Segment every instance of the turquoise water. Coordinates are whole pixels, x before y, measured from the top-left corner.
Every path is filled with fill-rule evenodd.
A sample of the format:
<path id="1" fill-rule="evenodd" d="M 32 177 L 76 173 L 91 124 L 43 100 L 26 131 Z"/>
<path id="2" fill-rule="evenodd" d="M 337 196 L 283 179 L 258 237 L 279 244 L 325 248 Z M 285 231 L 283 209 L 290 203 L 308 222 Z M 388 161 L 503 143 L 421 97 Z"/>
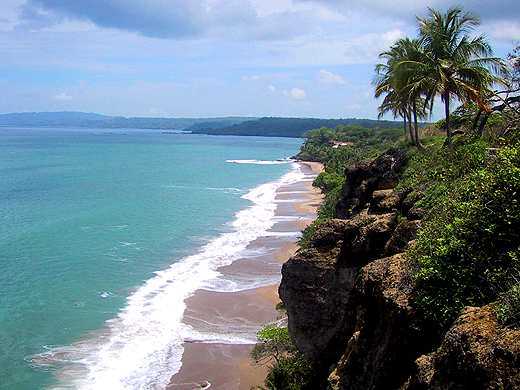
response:
<path id="1" fill-rule="evenodd" d="M 47 367 L 40 361 L 36 366 L 32 357 L 55 347 L 71 345 L 104 326 L 105 321 L 114 318 L 127 303 L 127 297 L 158 271 L 192 253 L 216 236 L 230 230 L 229 223 L 237 212 L 251 204 L 241 197 L 256 186 L 276 179 L 290 171 L 292 164 L 233 164 L 226 160 L 276 160 L 295 154 L 302 141 L 294 139 L 250 137 L 226 137 L 180 134 L 160 134 L 150 131 L 54 130 L 0 129 L 0 389 L 40 389 L 56 382 L 53 372 L 55 365 Z"/>

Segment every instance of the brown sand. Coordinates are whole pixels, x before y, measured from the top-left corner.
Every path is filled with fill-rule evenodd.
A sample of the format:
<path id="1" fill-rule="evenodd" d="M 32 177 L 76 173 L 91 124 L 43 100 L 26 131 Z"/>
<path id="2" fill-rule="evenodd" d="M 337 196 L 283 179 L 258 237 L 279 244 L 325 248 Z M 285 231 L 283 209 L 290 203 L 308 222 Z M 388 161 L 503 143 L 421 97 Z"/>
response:
<path id="1" fill-rule="evenodd" d="M 264 324 L 277 319 L 279 315 L 274 308 L 279 301 L 278 292 L 278 282 L 270 285 L 238 292 L 218 292 L 199 289 L 186 302 L 186 308 L 183 321 L 197 330 L 219 334 L 232 334 L 237 336 L 251 334 Z M 206 343 L 194 340 L 185 343 L 181 370 L 172 377 L 168 389 L 185 390 L 200 389 L 205 381 L 211 382 L 211 390 L 248 390 L 252 387 L 262 385 L 268 368 L 252 363 L 249 355 L 253 346 L 249 344 L 234 344 Z M 218 269 L 222 274 L 232 280 L 268 278 L 279 279 L 281 264 L 293 255 L 298 249 L 296 236 L 274 235 L 260 238 L 251 243 L 246 249 L 260 252 L 259 256 L 250 256 L 236 261 L 231 265 Z M 272 227 L 271 232 L 298 232 L 313 221 L 322 198 L 321 194 L 313 187 L 311 179 L 323 169 L 320 163 L 302 162 L 301 166 L 305 174 L 309 175 L 306 181 L 284 186 L 279 189 L 276 199 L 292 201 L 278 203 L 276 215 L 298 217 L 289 221 L 279 221 Z"/>

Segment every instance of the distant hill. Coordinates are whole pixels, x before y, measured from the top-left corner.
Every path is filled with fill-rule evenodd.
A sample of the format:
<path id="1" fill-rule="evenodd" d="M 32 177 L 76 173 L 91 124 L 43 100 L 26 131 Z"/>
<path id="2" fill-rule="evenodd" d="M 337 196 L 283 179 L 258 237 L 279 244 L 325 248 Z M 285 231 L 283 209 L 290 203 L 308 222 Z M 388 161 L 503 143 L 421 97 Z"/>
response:
<path id="1" fill-rule="evenodd" d="M 117 128 L 143 129 L 183 130 L 200 123 L 212 123 L 214 127 L 225 127 L 240 123 L 255 118 L 247 117 L 200 118 L 164 118 L 142 117 L 127 117 L 102 115 L 93 113 L 73 112 L 28 112 L 26 113 L 18 113 L 0 114 L 0 126 L 25 127 L 54 127 Z"/>
<path id="2" fill-rule="evenodd" d="M 93 113 L 73 112 L 28 112 L 21 113 L 0 114 L 0 126 L 21 127 L 65 127 L 78 128 L 139 129 L 180 130 L 191 132 L 195 134 L 226 135 L 257 136 L 301 137 L 309 130 L 324 127 L 334 128 L 339 125 L 355 125 L 370 128 L 381 128 L 400 127 L 401 123 L 390 121 L 379 121 L 367 119 L 348 118 L 344 119 L 294 118 L 267 117 L 261 118 L 245 117 L 195 118 L 167 118 L 110 116 Z"/>
<path id="3" fill-rule="evenodd" d="M 402 126 L 400 122 L 352 118 L 342 119 L 295 118 L 266 117 L 235 124 L 224 127 L 213 127 L 205 123 L 200 123 L 187 129 L 193 133 L 219 135 L 265 136 L 294 137 L 302 137 L 304 133 L 310 130 L 322 127 L 336 128 L 339 125 L 354 125 L 369 128 L 385 128 L 398 127 Z"/>

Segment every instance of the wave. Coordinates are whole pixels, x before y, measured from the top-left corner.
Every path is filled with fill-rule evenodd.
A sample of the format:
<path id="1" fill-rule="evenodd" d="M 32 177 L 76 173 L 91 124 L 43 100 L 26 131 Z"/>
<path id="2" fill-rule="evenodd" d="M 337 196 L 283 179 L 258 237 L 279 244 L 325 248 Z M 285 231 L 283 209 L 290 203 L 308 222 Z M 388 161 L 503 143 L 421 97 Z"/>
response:
<path id="1" fill-rule="evenodd" d="M 217 278 L 201 286 L 203 289 L 216 292 L 238 292 L 250 290 L 275 284 L 280 282 L 281 278 L 281 274 L 278 271 L 277 275 L 257 277 L 259 276 L 247 277 L 233 276 L 233 279 L 223 278 Z"/>
<path id="2" fill-rule="evenodd" d="M 177 261 L 168 268 L 158 272 L 127 298 L 127 304 L 116 317 L 108 321 L 104 329 L 93 336 L 67 347 L 55 347 L 32 358 L 32 363 L 39 367 L 58 366 L 57 376 L 60 383 L 56 388 L 95 389 L 126 389 L 165 388 L 171 378 L 180 368 L 184 341 L 193 339 L 220 342 L 226 338 L 233 343 L 239 342 L 248 343 L 254 342 L 254 336 L 201 334 L 182 322 L 185 305 L 184 301 L 198 289 L 218 280 L 221 275 L 217 269 L 239 259 L 250 242 L 260 237 L 272 234 L 268 232 L 274 225 L 276 205 L 275 201 L 276 191 L 279 187 L 302 180 L 304 176 L 298 164 L 294 164 L 291 171 L 277 181 L 259 185 L 242 197 L 252 202 L 251 206 L 237 213 L 231 225 L 232 231 L 222 234 L 202 247 L 200 252 Z M 242 289 L 239 285 L 220 286 L 224 289 Z M 218 281 L 213 285 L 218 289 Z"/>
<path id="3" fill-rule="evenodd" d="M 247 160 L 226 160 L 227 163 L 244 164 L 266 165 L 273 165 L 284 164 L 293 163 L 293 160 L 289 159 L 273 160 L 249 160 L 245 159 Z"/>

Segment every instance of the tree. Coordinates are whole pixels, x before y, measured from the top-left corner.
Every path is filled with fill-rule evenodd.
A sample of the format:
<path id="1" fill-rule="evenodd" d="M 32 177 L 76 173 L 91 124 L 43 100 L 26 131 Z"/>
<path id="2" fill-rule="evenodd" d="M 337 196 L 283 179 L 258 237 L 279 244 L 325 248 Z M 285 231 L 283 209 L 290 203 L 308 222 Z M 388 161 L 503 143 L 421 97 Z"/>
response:
<path id="1" fill-rule="evenodd" d="M 508 55 L 509 67 L 510 71 L 507 73 L 506 84 L 506 89 L 499 91 L 494 91 L 489 98 L 489 102 L 494 105 L 485 114 L 481 108 L 475 117 L 472 128 L 473 131 L 477 130 L 480 135 L 484 133 L 484 128 L 493 114 L 499 115 L 504 118 L 508 124 L 502 131 L 501 137 L 512 130 L 520 128 L 520 45 L 517 44 L 515 48 Z"/>
<path id="2" fill-rule="evenodd" d="M 389 112 L 393 113 L 394 117 L 401 116 L 403 119 L 405 132 L 408 123 L 409 137 L 413 144 L 419 147 L 421 146 L 418 128 L 418 117 L 424 117 L 426 113 L 424 107 L 425 107 L 424 100 L 421 96 L 423 92 L 422 85 L 415 80 L 416 73 L 403 64 L 420 61 L 424 55 L 419 41 L 415 39 L 404 38 L 399 40 L 387 51 L 380 54 L 380 58 L 386 59 L 386 62 L 376 65 L 376 78 L 374 82 L 376 88 L 375 95 L 376 99 L 384 94 L 385 96 L 382 103 L 379 107 L 379 117 Z"/>
<path id="3" fill-rule="evenodd" d="M 431 110 L 435 97 L 439 96 L 444 104 L 447 144 L 451 143 L 452 134 L 450 126 L 450 104 L 453 99 L 457 99 L 464 104 L 473 102 L 486 112 L 490 110 L 487 98 L 494 83 L 502 83 L 504 78 L 500 77 L 507 73 L 507 67 L 501 59 L 492 56 L 493 51 L 483 35 L 473 37 L 469 36 L 480 23 L 479 18 L 458 8 L 450 8 L 445 14 L 429 8 L 429 16 L 425 18 L 418 18 L 420 39 L 424 52 L 422 59 L 415 61 L 408 61 L 403 63 L 409 71 L 415 74 L 415 79 L 420 81 L 426 92 L 426 98 Z"/>
<path id="4" fill-rule="evenodd" d="M 295 347 L 289 335 L 287 327 L 280 327 L 273 325 L 267 325 L 258 332 L 257 335 L 258 342 L 253 349 L 250 355 L 257 364 L 264 364 L 273 360 L 278 364 L 282 358 L 288 354 L 296 351 Z"/>

